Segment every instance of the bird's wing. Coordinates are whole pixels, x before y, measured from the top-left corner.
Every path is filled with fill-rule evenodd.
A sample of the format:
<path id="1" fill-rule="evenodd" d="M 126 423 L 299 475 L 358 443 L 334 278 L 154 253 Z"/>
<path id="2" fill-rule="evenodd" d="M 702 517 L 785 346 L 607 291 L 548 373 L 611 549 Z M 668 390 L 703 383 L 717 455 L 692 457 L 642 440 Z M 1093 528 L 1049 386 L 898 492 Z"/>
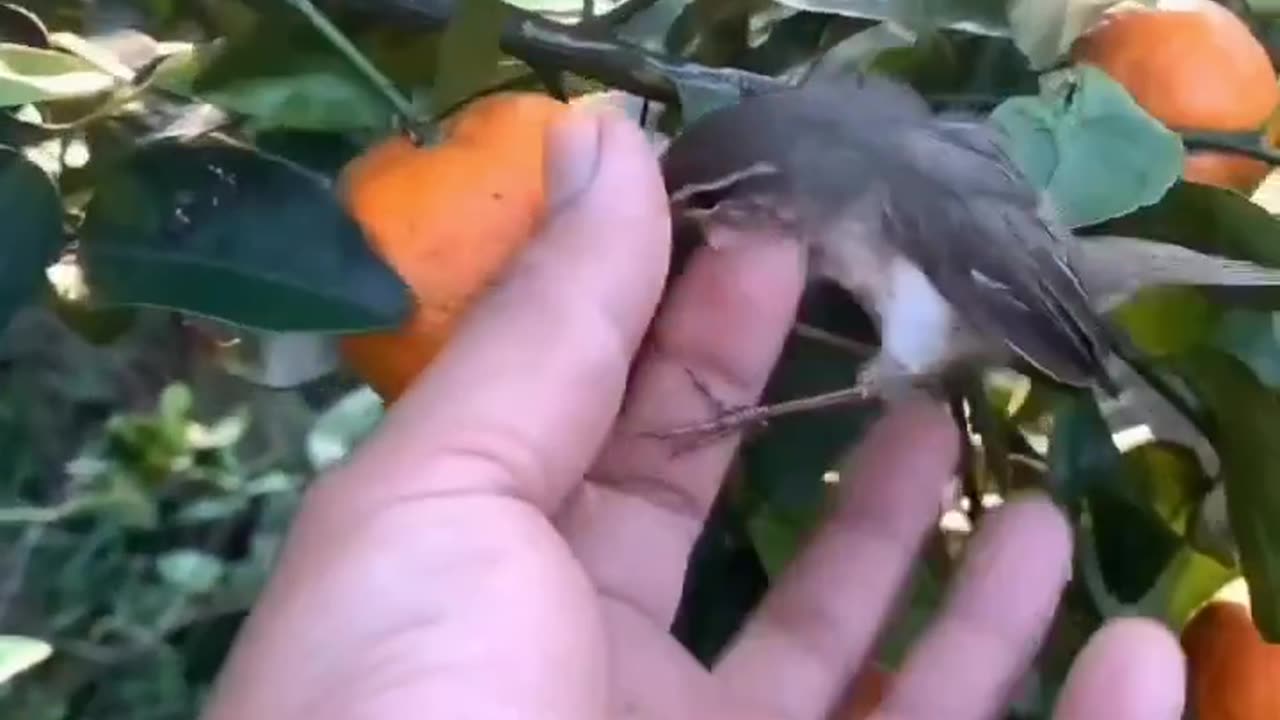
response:
<path id="1" fill-rule="evenodd" d="M 894 234 L 900 250 L 919 266 L 962 317 L 986 334 L 1003 340 L 1010 349 L 1037 368 L 1064 383 L 1080 386 L 1098 382 L 1108 385 L 1105 363 L 1113 348 L 1108 330 L 1092 309 L 1084 289 L 1069 263 L 1065 243 L 1074 241 L 1042 212 L 1040 197 L 1004 155 L 990 129 L 977 123 L 938 121 L 897 136 L 907 159 L 890 184 L 903 190 L 889 193 L 885 227 Z"/>

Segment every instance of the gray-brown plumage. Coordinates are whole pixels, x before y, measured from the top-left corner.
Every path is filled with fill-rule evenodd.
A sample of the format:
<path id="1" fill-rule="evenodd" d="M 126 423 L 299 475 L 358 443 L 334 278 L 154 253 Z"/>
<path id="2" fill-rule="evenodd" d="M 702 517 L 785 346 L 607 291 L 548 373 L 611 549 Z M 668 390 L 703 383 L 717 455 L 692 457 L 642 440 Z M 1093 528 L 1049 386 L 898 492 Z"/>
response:
<path id="1" fill-rule="evenodd" d="M 974 119 L 936 116 L 912 89 L 887 79 L 861 77 L 839 81 L 828 80 L 749 99 L 699 118 L 669 145 L 661 162 L 675 213 L 700 222 L 754 228 L 767 224 L 810 245 L 813 270 L 844 286 L 874 316 L 881 332 L 881 352 L 867 371 L 865 380 L 935 374 L 959 362 L 998 362 L 1014 354 L 1059 381 L 1080 387 L 1095 383 L 1111 390 L 1104 363 L 1113 351 L 1111 337 L 1071 266 L 1070 244 L 1077 241 L 1051 219 L 1039 195 L 1001 150 L 992 128 Z"/>

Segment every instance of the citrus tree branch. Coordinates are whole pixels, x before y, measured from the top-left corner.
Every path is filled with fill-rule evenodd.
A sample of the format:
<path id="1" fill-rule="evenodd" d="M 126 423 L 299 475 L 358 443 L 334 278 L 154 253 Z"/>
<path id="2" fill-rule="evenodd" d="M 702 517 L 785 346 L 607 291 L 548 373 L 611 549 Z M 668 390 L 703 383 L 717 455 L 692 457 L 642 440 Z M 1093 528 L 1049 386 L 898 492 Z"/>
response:
<path id="1" fill-rule="evenodd" d="M 735 68 L 709 67 L 658 54 L 618 38 L 604 22 L 575 26 L 560 24 L 523 10 L 511 8 L 501 34 L 501 48 L 507 53 L 531 65 L 567 70 L 632 94 L 665 103 L 677 102 L 679 86 L 721 87 L 751 94 L 770 91 L 783 86 L 783 80 Z M 453 14 L 458 0 L 327 0 L 327 6 L 430 31 L 444 29 Z"/>
<path id="2" fill-rule="evenodd" d="M 503 51 L 536 67 L 566 70 L 638 96 L 665 103 L 679 102 L 679 87 L 722 88 L 749 94 L 767 93 L 787 85 L 784 80 L 732 67 L 710 67 L 654 52 L 616 37 L 608 20 L 616 19 L 607 14 L 583 25 L 565 25 L 513 6 L 500 35 Z M 445 28 L 453 14 L 458 0 L 325 0 L 330 7 L 433 32 Z M 1280 153 L 1252 139 L 1186 130 L 1181 133 L 1188 146 L 1236 153 L 1280 165 Z M 927 98 L 934 104 L 986 107 L 997 105 L 999 98 L 945 95 Z M 614 12 L 643 10 L 648 0 L 632 0 L 616 8 Z"/>

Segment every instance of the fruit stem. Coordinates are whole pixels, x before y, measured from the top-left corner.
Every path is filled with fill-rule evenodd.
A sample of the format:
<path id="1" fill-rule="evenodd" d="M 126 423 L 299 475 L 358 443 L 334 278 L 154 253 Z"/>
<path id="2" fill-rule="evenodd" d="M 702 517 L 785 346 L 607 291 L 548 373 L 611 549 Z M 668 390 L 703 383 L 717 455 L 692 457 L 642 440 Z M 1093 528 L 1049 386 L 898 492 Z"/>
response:
<path id="1" fill-rule="evenodd" d="M 375 67 L 367 58 L 342 32 L 336 25 L 309 0 L 286 0 L 289 4 L 303 14 L 307 19 L 346 59 L 361 74 L 384 96 L 403 122 L 406 130 L 416 135 L 414 128 L 417 122 L 415 109 L 410 101 L 396 87 L 389 78 Z"/>

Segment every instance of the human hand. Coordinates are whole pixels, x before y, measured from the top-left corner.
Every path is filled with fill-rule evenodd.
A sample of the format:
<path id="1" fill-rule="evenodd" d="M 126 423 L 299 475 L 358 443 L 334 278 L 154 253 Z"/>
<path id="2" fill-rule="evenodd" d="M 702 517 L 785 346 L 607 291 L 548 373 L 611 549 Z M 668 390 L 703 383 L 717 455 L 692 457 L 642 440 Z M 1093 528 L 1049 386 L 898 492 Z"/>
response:
<path id="1" fill-rule="evenodd" d="M 741 243 L 696 255 L 659 308 L 671 247 L 662 181 L 644 136 L 623 118 L 578 113 L 551 133 L 548 169 L 553 210 L 544 230 L 472 313 L 444 353 L 389 412 L 382 427 L 343 465 L 316 482 L 297 517 L 274 577 L 247 622 L 205 712 L 207 720 L 424 717 L 574 720 L 607 718 L 806 720 L 840 716 L 848 685 L 867 655 L 938 509 L 958 451 L 953 425 L 939 407 L 905 406 L 880 421 L 844 466 L 843 496 L 829 523 L 771 591 L 736 640 L 709 671 L 688 655 L 669 633 L 690 552 L 735 448 L 727 442 L 681 455 L 635 431 L 683 425 L 707 410 L 690 372 L 728 404 L 755 402 L 790 329 L 804 280 L 802 247 L 788 242 Z M 1026 498 L 1005 504 L 985 524 L 945 610 L 905 662 L 876 718 L 995 718 L 1038 645 L 1070 569 L 1070 528 L 1049 501 Z M 1104 627 L 1080 656 L 1058 709 L 1060 719 L 1173 720 L 1181 716 L 1183 659 L 1173 636 L 1145 620 L 1121 620 Z"/>

